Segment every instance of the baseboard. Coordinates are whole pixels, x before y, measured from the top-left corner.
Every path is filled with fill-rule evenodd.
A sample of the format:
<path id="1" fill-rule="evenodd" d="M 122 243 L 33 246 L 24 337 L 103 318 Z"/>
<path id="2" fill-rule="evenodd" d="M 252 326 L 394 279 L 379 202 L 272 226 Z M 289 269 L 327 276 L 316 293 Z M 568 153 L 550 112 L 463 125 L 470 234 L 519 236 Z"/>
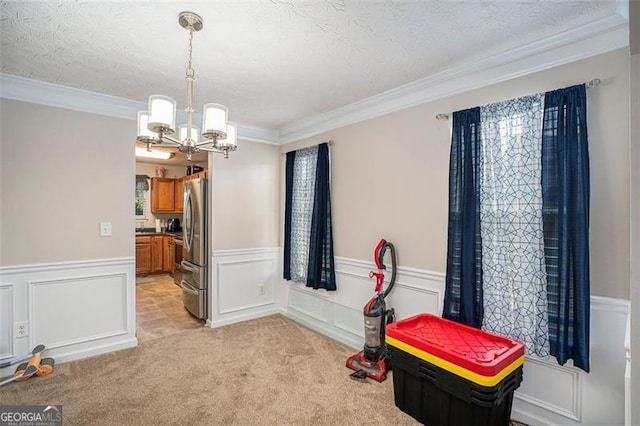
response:
<path id="1" fill-rule="evenodd" d="M 132 348 L 138 346 L 138 342 L 137 338 L 128 338 L 128 339 L 111 343 L 93 345 L 89 348 L 85 349 L 64 352 L 59 354 L 55 354 L 55 358 L 56 362 L 67 362 L 71 361 L 104 354 L 116 351 Z"/>
<path id="2" fill-rule="evenodd" d="M 256 311 L 248 313 L 242 313 L 216 320 L 208 320 L 206 323 L 207 326 L 211 328 L 216 328 L 236 323 L 268 316 L 282 313 L 282 311 L 275 307 L 269 307 L 269 308 Z"/>

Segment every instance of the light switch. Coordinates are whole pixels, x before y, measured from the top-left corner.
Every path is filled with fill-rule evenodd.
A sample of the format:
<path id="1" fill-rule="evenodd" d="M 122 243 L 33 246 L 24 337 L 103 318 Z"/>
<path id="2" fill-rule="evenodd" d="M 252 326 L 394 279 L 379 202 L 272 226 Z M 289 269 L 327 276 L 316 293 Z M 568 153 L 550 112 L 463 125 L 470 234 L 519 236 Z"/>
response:
<path id="1" fill-rule="evenodd" d="M 101 237 L 110 236 L 112 235 L 112 226 L 111 222 L 101 222 L 100 225 L 100 235 Z"/>

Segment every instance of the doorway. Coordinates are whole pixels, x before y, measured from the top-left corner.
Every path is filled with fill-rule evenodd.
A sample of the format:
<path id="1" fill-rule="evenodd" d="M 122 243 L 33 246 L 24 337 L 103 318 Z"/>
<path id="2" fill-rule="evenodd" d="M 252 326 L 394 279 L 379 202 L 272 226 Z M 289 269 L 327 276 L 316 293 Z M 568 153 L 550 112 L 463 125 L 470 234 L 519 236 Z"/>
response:
<path id="1" fill-rule="evenodd" d="M 155 339 L 201 327 L 205 323 L 190 314 L 183 305 L 183 292 L 180 284 L 182 247 L 181 242 L 183 219 L 183 179 L 194 169 L 207 168 L 208 160 L 206 154 L 198 158 L 199 167 L 194 167 L 194 162 L 188 162 L 185 155 L 172 148 L 173 156 L 170 160 L 147 159 L 136 157 L 136 182 L 146 180 L 147 185 L 136 186 L 136 214 L 135 218 L 136 264 L 136 333 L 139 344 L 143 345 Z"/>
<path id="2" fill-rule="evenodd" d="M 136 278 L 136 331 L 139 344 L 144 344 L 151 340 L 202 327 L 204 323 L 190 314 L 183 306 L 181 288 L 175 285 L 173 276 L 167 274 Z"/>

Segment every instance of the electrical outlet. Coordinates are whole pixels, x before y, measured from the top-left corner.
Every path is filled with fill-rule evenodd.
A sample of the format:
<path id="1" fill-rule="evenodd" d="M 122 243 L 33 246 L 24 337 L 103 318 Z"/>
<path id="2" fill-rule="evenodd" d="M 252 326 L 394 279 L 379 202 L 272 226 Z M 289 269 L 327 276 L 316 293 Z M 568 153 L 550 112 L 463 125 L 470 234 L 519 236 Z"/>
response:
<path id="1" fill-rule="evenodd" d="M 265 293 L 265 285 L 262 283 L 260 283 L 258 287 L 258 294 L 260 295 L 264 295 Z"/>
<path id="2" fill-rule="evenodd" d="M 16 338 L 20 338 L 29 336 L 28 322 L 18 322 L 16 323 L 15 324 L 15 330 Z"/>

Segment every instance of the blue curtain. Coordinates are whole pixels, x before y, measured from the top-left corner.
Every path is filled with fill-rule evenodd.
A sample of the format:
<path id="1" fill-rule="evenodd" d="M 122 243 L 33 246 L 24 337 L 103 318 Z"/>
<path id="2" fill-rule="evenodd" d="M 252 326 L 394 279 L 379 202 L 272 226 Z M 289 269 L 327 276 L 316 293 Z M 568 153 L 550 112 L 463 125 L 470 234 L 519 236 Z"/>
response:
<path id="1" fill-rule="evenodd" d="M 327 143 L 323 143 L 318 146 L 318 156 L 316 168 L 316 179 L 310 242 L 307 281 L 306 285 L 315 289 L 322 288 L 329 290 L 336 290 L 333 249 L 330 192 L 330 164 L 329 147 Z"/>
<path id="2" fill-rule="evenodd" d="M 543 223 L 545 246 L 545 260 L 546 264 L 550 352 L 562 366 L 571 358 L 576 366 L 589 372 L 589 328 L 590 306 L 589 257 L 589 207 L 590 189 L 588 143 L 586 115 L 586 85 L 578 85 L 546 93 L 543 124 L 542 158 Z"/>
<path id="3" fill-rule="evenodd" d="M 483 318 L 482 252 L 480 218 L 480 107 L 453 112 L 453 123 L 450 162 L 449 191 L 449 215 L 446 283 L 443 317 L 475 327 L 481 328 Z"/>
<path id="4" fill-rule="evenodd" d="M 286 165 L 285 186 L 286 190 L 285 201 L 285 221 L 284 225 L 285 229 L 284 242 L 284 255 L 283 278 L 289 280 L 291 279 L 291 274 L 290 270 L 291 262 L 291 236 L 293 189 L 294 165 L 296 151 L 291 151 L 286 154 Z"/>

